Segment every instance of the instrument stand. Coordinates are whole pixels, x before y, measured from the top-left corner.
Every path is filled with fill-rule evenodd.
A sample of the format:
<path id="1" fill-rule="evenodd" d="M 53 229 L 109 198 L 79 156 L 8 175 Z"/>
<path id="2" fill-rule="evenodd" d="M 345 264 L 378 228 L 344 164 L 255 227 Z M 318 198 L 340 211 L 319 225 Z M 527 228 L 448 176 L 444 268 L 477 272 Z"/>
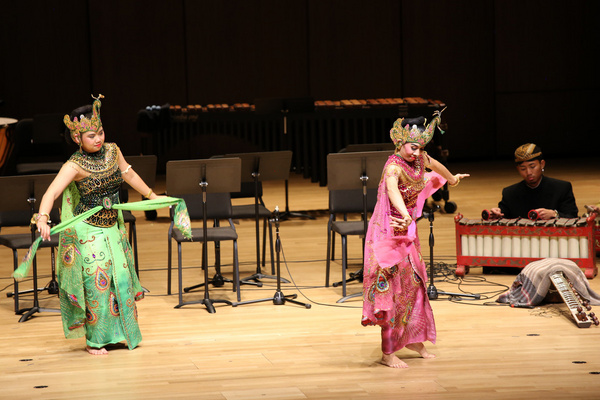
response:
<path id="1" fill-rule="evenodd" d="M 231 306 L 233 303 L 227 300 L 217 299 L 211 299 L 209 293 L 208 285 L 210 282 L 208 274 L 208 260 L 207 237 L 208 234 L 207 221 L 206 191 L 208 184 L 205 179 L 206 179 L 205 171 L 204 169 L 203 179 L 200 183 L 202 190 L 203 223 L 203 236 L 202 259 L 202 263 L 204 267 L 204 298 L 197 302 L 206 306 L 208 313 L 215 313 L 214 303 L 223 303 Z M 174 308 L 180 308 L 183 304 L 180 303 L 180 304 Z M 190 301 L 185 304 L 192 304 Z"/>
<path id="2" fill-rule="evenodd" d="M 276 228 L 276 262 L 277 284 L 277 288 L 273 297 L 255 300 L 240 302 L 233 304 L 233 306 L 257 303 L 261 302 L 272 301 L 274 305 L 283 305 L 287 302 L 303 306 L 308 309 L 312 308 L 310 304 L 300 302 L 292 299 L 298 298 L 296 294 L 288 295 L 284 295 L 281 290 L 281 281 L 280 258 L 281 244 L 279 232 L 279 226 L 280 220 L 278 207 L 276 207 L 274 213 L 274 217 L 273 221 Z"/>
<path id="3" fill-rule="evenodd" d="M 255 184 L 255 218 L 256 240 L 257 264 L 256 268 L 256 272 L 252 275 L 248 277 L 242 279 L 241 282 L 250 283 L 249 281 L 253 281 L 256 283 L 260 283 L 260 279 L 277 279 L 277 276 L 263 274 L 261 269 L 260 260 L 260 228 L 259 205 L 258 193 L 259 187 L 258 183 L 259 181 L 260 172 L 258 172 L 259 160 L 261 159 L 257 159 L 257 164 L 256 171 L 251 173 Z M 272 232 L 270 230 L 271 247 L 272 251 Z M 275 261 L 271 260 L 273 266 L 274 262 Z M 269 224 L 271 223 L 269 220 Z"/>
<path id="4" fill-rule="evenodd" d="M 439 210 L 440 206 L 435 204 L 434 207 L 428 211 L 423 211 L 423 217 L 427 217 L 429 221 L 430 225 L 429 243 L 430 251 L 430 263 L 429 280 L 430 282 L 427 291 L 428 298 L 431 300 L 436 300 L 439 295 L 446 295 L 452 297 L 467 297 L 475 299 L 481 299 L 479 294 L 454 293 L 446 292 L 437 290 L 434 284 L 434 267 L 433 258 L 434 240 L 433 229 L 434 213 Z"/>
<path id="5" fill-rule="evenodd" d="M 242 171 L 241 176 L 242 182 L 250 182 L 254 183 L 254 195 L 256 246 L 256 272 L 251 276 L 241 279 L 241 283 L 257 283 L 261 286 L 260 279 L 279 279 L 273 275 L 263 274 L 261 270 L 260 247 L 260 225 L 259 202 L 259 181 L 276 180 L 288 179 L 292 156 L 292 151 L 274 151 L 272 152 L 238 153 L 226 154 L 225 157 L 231 158 L 236 157 L 242 159 Z M 272 233 L 270 225 L 269 227 L 271 242 L 271 254 L 273 254 Z M 274 273 L 274 261 L 271 256 L 272 273 Z M 281 279 L 286 283 L 291 283 L 285 279 Z"/>
<path id="6" fill-rule="evenodd" d="M 179 268 L 179 304 L 173 308 L 180 308 L 185 305 L 198 304 L 203 304 L 209 313 L 216 313 L 214 304 L 221 303 L 228 305 L 233 305 L 232 301 L 221 299 L 211 299 L 209 291 L 209 285 L 211 281 L 208 274 L 208 252 L 207 201 L 207 194 L 211 180 L 210 193 L 228 193 L 240 190 L 240 176 L 241 162 L 236 159 L 212 159 L 208 160 L 190 160 L 181 165 L 173 178 L 175 188 L 171 191 L 176 195 L 197 193 L 200 186 L 202 197 L 203 228 L 202 264 L 204 271 L 204 283 L 194 287 L 204 286 L 204 298 L 197 301 L 183 302 L 181 285 L 182 281 L 181 268 Z M 239 279 L 236 275 L 235 279 Z"/>

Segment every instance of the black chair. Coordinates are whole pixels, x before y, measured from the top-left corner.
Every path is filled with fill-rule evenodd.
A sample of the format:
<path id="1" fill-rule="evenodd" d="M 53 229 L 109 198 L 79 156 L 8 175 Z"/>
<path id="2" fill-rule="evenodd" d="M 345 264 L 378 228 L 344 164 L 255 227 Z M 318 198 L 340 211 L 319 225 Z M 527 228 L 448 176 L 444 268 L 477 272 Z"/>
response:
<path id="1" fill-rule="evenodd" d="M 132 168 L 144 181 L 151 188 L 155 186 L 156 177 L 157 159 L 156 155 L 148 155 L 144 156 L 126 156 L 125 158 Z M 135 268 L 137 274 L 139 279 L 139 271 L 138 250 L 136 224 L 136 218 L 130 210 L 122 210 L 124 222 L 129 225 L 129 241 L 133 251 Z M 124 182 L 121 189 L 120 198 L 121 202 L 124 203 L 129 201 L 128 190 L 132 189 L 131 186 Z"/>
<path id="2" fill-rule="evenodd" d="M 341 236 L 342 252 L 342 277 L 343 297 L 346 297 L 347 249 L 347 244 L 348 236 L 362 236 L 362 246 L 364 255 L 365 228 L 364 219 L 364 207 L 362 190 L 356 190 L 329 190 L 329 219 L 327 227 L 327 247 L 326 278 L 325 285 L 329 288 L 330 274 L 330 265 L 332 260 L 334 260 L 335 238 L 336 233 Z M 377 198 L 377 189 L 367 189 L 367 212 L 372 212 L 375 206 Z M 348 221 L 348 214 L 361 214 L 361 220 L 356 220 Z M 343 220 L 337 220 L 337 215 L 343 215 Z M 357 277 L 358 280 L 362 280 L 362 277 Z"/>
<path id="3" fill-rule="evenodd" d="M 59 234 L 51 235 L 51 241 L 41 241 L 39 248 L 50 248 L 51 254 L 51 265 L 52 277 L 50 283 L 42 288 L 37 288 L 37 273 L 33 273 L 34 286 L 34 290 L 19 291 L 19 284 L 15 279 L 14 284 L 14 292 L 7 293 L 7 297 L 13 297 L 15 314 L 22 314 L 29 309 L 20 310 L 19 297 L 20 294 L 42 291 L 47 290 L 49 294 L 58 294 L 58 285 L 56 281 L 55 268 L 55 249 L 59 244 Z M 12 250 L 14 271 L 19 266 L 20 260 L 18 256 L 18 250 L 27 250 L 31 246 L 33 241 L 31 232 L 23 233 L 0 234 L 0 245 L 4 246 Z M 0 231 L 2 227 L 28 227 L 30 223 L 30 212 L 20 210 L 11 212 L 5 211 L 0 212 Z M 54 210 L 51 214 L 51 220 L 56 223 L 59 219 L 58 210 Z M 38 296 L 34 295 L 34 303 Z M 59 311 L 57 310 L 48 310 L 51 311 Z M 35 237 L 37 238 L 37 231 Z M 38 306 L 34 304 L 34 307 Z"/>
<path id="4" fill-rule="evenodd" d="M 220 241 L 233 241 L 233 280 L 229 280 L 233 283 L 233 291 L 237 293 L 237 300 L 241 301 L 240 288 L 239 265 L 237 241 L 238 237 L 232 218 L 233 216 L 230 193 L 207 193 L 206 205 L 207 209 L 207 219 L 214 221 L 214 226 L 207 229 L 206 242 L 215 242 L 215 264 L 216 276 L 213 281 L 194 286 L 194 288 L 203 285 L 219 283 L 214 280 L 230 281 L 222 278 L 220 260 Z M 192 228 L 192 241 L 185 238 L 181 232 L 174 227 L 174 223 L 172 220 L 168 233 L 168 261 L 167 292 L 171 295 L 172 255 L 172 239 L 177 243 L 178 261 L 178 277 L 179 307 L 185 304 L 182 298 L 182 292 L 187 291 L 191 288 L 183 289 L 182 282 L 182 243 L 196 242 L 202 246 L 204 241 L 203 228 Z M 179 195 L 170 191 L 169 195 L 182 198 L 186 201 L 189 215 L 191 220 L 203 220 L 202 194 Z M 219 226 L 222 220 L 226 220 L 229 226 Z M 203 262 L 202 268 L 209 268 Z"/>

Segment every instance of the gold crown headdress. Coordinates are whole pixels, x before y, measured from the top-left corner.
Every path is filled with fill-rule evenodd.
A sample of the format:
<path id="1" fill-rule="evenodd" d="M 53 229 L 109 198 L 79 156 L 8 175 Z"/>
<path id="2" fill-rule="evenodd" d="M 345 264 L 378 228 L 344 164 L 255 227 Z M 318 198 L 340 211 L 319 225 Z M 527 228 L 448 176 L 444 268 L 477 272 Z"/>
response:
<path id="1" fill-rule="evenodd" d="M 445 132 L 438 126 L 441 124 L 441 114 L 445 109 L 445 108 L 441 111 L 435 110 L 432 121 L 421 131 L 417 125 L 408 125 L 410 124 L 402 125 L 404 118 L 399 118 L 394 122 L 393 127 L 390 131 L 390 137 L 397 148 L 407 143 L 416 143 L 424 147 L 432 138 L 436 127 L 436 125 L 442 134 Z M 425 118 L 424 126 L 427 122 Z"/>
<path id="2" fill-rule="evenodd" d="M 520 163 L 526 161 L 532 161 L 541 157 L 542 153 L 541 149 L 536 145 L 532 143 L 527 143 L 522 145 L 516 149 L 515 153 L 515 162 Z"/>
<path id="3" fill-rule="evenodd" d="M 98 131 L 102 126 L 100 115 L 100 111 L 101 103 L 100 99 L 105 97 L 100 93 L 97 98 L 91 95 L 95 100 L 92 105 L 93 113 L 91 118 L 89 119 L 82 114 L 79 118 L 75 117 L 72 122 L 68 114 L 64 116 L 63 120 L 68 129 L 70 130 L 71 137 L 75 142 L 75 138 L 79 138 L 81 134 L 90 131 Z"/>

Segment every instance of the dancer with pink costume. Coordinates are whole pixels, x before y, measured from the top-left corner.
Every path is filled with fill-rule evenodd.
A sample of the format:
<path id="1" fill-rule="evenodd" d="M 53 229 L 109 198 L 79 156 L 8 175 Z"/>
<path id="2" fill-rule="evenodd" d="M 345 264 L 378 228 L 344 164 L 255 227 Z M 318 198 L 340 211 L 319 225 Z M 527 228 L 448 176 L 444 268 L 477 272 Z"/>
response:
<path id="1" fill-rule="evenodd" d="M 436 342 L 436 331 L 433 313 L 427 295 L 427 276 L 426 267 L 421 255 L 416 223 L 421 214 L 425 199 L 447 182 L 454 187 L 469 174 L 452 174 L 444 165 L 429 156 L 423 149 L 433 136 L 436 127 L 441 122 L 441 112 L 436 112 L 432 121 L 427 126 L 425 118 L 399 119 L 394 123 L 390 136 L 396 147 L 395 153 L 390 156 L 384 167 L 378 190 L 378 199 L 367 231 L 364 266 L 362 325 L 380 325 L 382 332 L 382 364 L 394 368 L 408 368 L 407 364 L 394 354 L 405 347 L 418 353 L 424 358 L 435 358 L 425 349 L 424 341 Z"/>

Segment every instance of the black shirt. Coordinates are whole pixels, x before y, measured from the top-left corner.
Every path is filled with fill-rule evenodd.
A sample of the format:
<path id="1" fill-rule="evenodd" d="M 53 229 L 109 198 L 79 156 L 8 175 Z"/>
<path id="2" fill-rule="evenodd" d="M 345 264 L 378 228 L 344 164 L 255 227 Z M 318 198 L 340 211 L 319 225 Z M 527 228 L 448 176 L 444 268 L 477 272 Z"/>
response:
<path id="1" fill-rule="evenodd" d="M 566 181 L 556 179 L 547 177 L 542 177 L 540 184 L 535 188 L 531 188 L 523 181 L 507 187 L 502 190 L 502 199 L 498 204 L 505 218 L 516 218 L 518 217 L 527 218 L 530 210 L 541 208 L 557 210 L 560 218 L 574 218 L 578 216 L 578 209 L 576 205 L 571 183 Z"/>

